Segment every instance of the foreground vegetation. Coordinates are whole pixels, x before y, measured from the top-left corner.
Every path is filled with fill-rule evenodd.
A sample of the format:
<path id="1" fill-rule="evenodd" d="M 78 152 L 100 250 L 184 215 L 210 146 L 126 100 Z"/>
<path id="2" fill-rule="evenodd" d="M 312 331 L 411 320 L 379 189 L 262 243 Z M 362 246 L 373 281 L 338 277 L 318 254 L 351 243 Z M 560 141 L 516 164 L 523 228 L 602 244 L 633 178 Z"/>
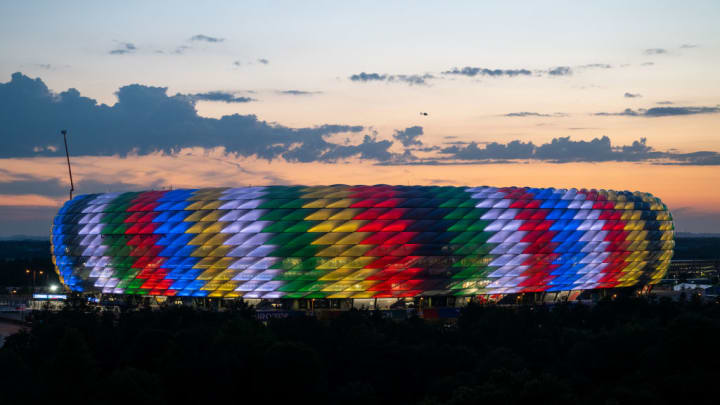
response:
<path id="1" fill-rule="evenodd" d="M 222 313 L 179 308 L 128 312 L 118 315 L 76 309 L 38 315 L 31 331 L 12 335 L 0 351 L 0 403 L 26 403 L 64 399 L 78 403 L 131 404 L 286 402 L 326 404 L 462 404 L 579 403 L 589 404 L 656 403 L 715 403 L 714 384 L 720 379 L 720 305 L 691 302 L 623 298 L 591 306 L 575 305 L 511 308 L 473 306 L 466 308 L 455 326 L 414 319 L 399 322 L 385 319 L 378 313 L 350 311 L 329 322 L 304 317 L 272 320 L 265 324 L 255 320 L 251 310 L 242 307 Z"/>

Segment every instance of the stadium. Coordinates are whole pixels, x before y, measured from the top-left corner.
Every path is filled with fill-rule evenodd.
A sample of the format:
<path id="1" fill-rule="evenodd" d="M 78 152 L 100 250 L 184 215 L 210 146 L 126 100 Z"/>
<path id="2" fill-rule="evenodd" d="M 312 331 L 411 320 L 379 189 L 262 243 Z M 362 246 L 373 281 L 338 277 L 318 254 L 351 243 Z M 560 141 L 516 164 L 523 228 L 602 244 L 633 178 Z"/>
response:
<path id="1" fill-rule="evenodd" d="M 674 246 L 672 216 L 658 197 L 638 192 L 581 189 L 412 186 L 332 186 L 280 186 L 173 190 L 80 195 L 67 202 L 56 215 L 52 231 L 53 261 L 62 282 L 71 291 L 107 294 L 221 298 L 306 300 L 311 299 L 361 300 L 389 298 L 411 300 L 438 297 L 466 300 L 530 293 L 551 294 L 613 289 L 640 290 L 659 282 L 668 269 Z"/>

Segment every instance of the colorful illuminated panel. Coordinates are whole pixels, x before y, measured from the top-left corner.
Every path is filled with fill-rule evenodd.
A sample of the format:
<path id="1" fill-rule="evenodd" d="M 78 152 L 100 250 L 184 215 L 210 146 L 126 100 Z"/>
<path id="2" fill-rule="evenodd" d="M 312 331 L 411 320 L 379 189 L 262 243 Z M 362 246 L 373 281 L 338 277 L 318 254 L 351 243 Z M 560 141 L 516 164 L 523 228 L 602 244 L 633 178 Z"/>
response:
<path id="1" fill-rule="evenodd" d="M 281 186 L 159 191 L 82 195 L 63 205 L 54 221 L 52 240 L 55 264 L 62 281 L 72 290 L 122 294 L 142 294 L 179 296 L 271 298 L 341 298 L 412 297 L 422 295 L 453 295 L 460 296 L 623 287 L 658 283 L 667 270 L 674 248 L 672 217 L 664 204 L 650 194 L 596 190 L 475 187 L 377 186 L 338 186 L 319 187 Z"/>

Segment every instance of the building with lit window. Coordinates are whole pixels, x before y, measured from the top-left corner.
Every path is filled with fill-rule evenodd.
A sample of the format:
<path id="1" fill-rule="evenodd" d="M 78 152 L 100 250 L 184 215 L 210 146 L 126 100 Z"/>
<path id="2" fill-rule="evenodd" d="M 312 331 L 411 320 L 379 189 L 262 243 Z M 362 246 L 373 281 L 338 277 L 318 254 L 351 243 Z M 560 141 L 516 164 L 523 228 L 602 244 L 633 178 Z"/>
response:
<path id="1" fill-rule="evenodd" d="M 660 282 L 668 269 L 674 246 L 672 216 L 662 202 L 648 193 L 601 190 L 473 187 L 398 186 L 286 186 L 198 189 L 81 195 L 66 203 L 55 218 L 52 231 L 53 259 L 62 282 L 71 290 L 101 293 L 193 297 L 288 299 L 318 298 L 341 299 L 421 297 L 471 297 L 536 292 L 552 292 L 644 286 Z"/>

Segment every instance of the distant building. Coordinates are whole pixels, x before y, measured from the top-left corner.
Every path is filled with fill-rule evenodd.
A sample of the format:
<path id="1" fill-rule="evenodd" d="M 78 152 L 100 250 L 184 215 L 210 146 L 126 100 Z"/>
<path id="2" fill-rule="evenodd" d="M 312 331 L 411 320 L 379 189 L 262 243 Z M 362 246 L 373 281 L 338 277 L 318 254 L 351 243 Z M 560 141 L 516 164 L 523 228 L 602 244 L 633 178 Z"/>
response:
<path id="1" fill-rule="evenodd" d="M 389 186 L 334 186 L 277 186 L 159 191 L 82 195 L 66 203 L 55 218 L 52 233 L 54 259 L 59 276 L 71 290 L 117 294 L 262 299 L 372 299 L 399 298 L 486 297 L 519 293 L 562 292 L 623 287 L 639 288 L 659 282 L 667 273 L 674 247 L 672 218 L 665 205 L 651 194 L 598 190 L 474 187 Z"/>

